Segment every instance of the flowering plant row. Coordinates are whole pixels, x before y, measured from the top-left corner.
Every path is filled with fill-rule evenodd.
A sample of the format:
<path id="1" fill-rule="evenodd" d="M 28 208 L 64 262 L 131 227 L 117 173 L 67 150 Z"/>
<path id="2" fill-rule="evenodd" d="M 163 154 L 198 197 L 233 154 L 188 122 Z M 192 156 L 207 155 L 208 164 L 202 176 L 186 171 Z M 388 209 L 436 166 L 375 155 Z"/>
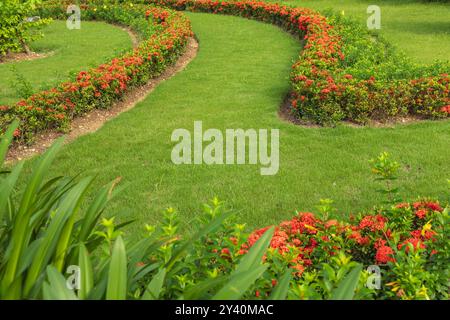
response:
<path id="1" fill-rule="evenodd" d="M 331 124 L 341 120 L 346 120 L 363 123 L 370 119 L 382 120 L 394 117 L 411 115 L 430 118 L 441 118 L 450 116 L 449 74 L 445 73 L 449 66 L 418 67 L 406 58 L 390 49 L 381 39 L 373 41 L 367 32 L 358 25 L 338 16 L 327 18 L 312 10 L 304 8 L 294 8 L 277 4 L 253 1 L 242 1 L 230 2 L 207 0 L 149 0 L 149 2 L 182 10 L 186 10 L 235 15 L 276 24 L 291 32 L 298 34 L 305 43 L 299 58 L 294 64 L 291 76 L 292 90 L 291 106 L 298 116 L 322 124 Z"/>
<path id="2" fill-rule="evenodd" d="M 332 279 L 337 276 L 336 272 L 339 265 L 346 264 L 352 259 L 366 266 L 377 265 L 381 268 L 381 289 L 372 291 L 361 286 L 359 294 L 363 298 L 374 297 L 378 298 L 427 299 L 448 298 L 448 284 L 449 270 L 447 262 L 449 258 L 448 223 L 448 209 L 444 210 L 439 203 L 424 199 L 411 203 L 399 203 L 387 209 L 380 208 L 369 214 L 362 214 L 350 217 L 350 222 L 344 222 L 332 219 L 326 220 L 309 212 L 297 214 L 293 219 L 280 223 L 275 230 L 266 259 L 273 268 L 276 275 L 277 265 L 288 264 L 301 284 L 293 288 L 292 296 L 311 297 L 314 292 L 309 285 L 318 275 L 318 271 L 322 269 Z M 237 255 L 245 253 L 269 228 L 263 228 L 253 232 L 244 243 L 231 254 Z M 324 267 L 331 260 L 337 264 Z"/>
<path id="3" fill-rule="evenodd" d="M 262 261 L 263 269 L 251 284 L 242 278 L 240 284 L 242 291 L 240 296 L 244 299 L 274 299 L 281 285 L 284 289 L 283 299 L 336 299 L 334 292 L 353 269 L 363 265 L 363 269 L 355 285 L 353 299 L 448 299 L 448 285 L 449 273 L 448 262 L 450 250 L 448 238 L 450 222 L 449 209 L 430 199 L 421 199 L 411 203 L 399 203 L 386 208 L 380 208 L 371 213 L 354 216 L 348 222 L 325 218 L 323 210 L 318 214 L 307 212 L 297 213 L 291 220 L 282 222 L 278 226 L 259 229 L 249 234 L 234 215 L 224 219 L 214 232 L 204 234 L 196 241 L 189 241 L 191 248 L 173 267 L 173 271 L 165 276 L 166 286 L 160 293 L 161 299 L 189 299 L 196 298 L 207 299 L 212 297 L 228 275 L 236 273 L 245 259 L 261 249 L 262 241 L 270 247 L 254 261 Z M 146 233 L 167 242 L 156 251 L 140 261 L 137 265 L 144 270 L 163 261 L 171 261 L 187 240 L 177 236 L 180 218 L 172 208 L 165 213 L 163 222 L 157 226 L 146 226 Z M 207 225 L 225 216 L 222 202 L 216 199 L 204 206 L 205 212 L 199 215 L 198 225 Z M 370 270 L 378 270 L 378 281 Z M 153 271 L 150 276 L 156 277 L 159 271 Z"/>
<path id="4" fill-rule="evenodd" d="M 149 79 L 158 75 L 182 53 L 189 37 L 193 35 L 190 22 L 183 14 L 168 9 L 151 6 L 125 6 L 115 7 L 88 5 L 81 5 L 83 19 L 95 19 L 130 25 L 136 28 L 144 39 L 136 48 L 95 68 L 79 72 L 75 79 L 62 83 L 56 87 L 33 95 L 27 99 L 22 100 L 13 106 L 0 106 L 0 127 L 2 131 L 17 117 L 20 121 L 20 125 L 14 134 L 17 140 L 30 142 L 36 132 L 48 129 L 67 129 L 72 119 L 89 111 L 96 108 L 109 108 L 115 101 L 120 100 L 129 89 L 146 83 Z M 59 18 L 66 17 L 65 11 L 66 7 L 62 5 L 45 6 L 39 10 L 41 15 Z"/>

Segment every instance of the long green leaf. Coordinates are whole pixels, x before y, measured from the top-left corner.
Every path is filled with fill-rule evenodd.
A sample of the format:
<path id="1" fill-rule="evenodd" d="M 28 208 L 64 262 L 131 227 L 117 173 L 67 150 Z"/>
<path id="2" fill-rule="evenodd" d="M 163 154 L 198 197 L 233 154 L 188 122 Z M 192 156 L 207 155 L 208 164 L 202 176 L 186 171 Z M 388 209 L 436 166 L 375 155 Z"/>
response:
<path id="1" fill-rule="evenodd" d="M 117 179 L 104 186 L 98 193 L 87 210 L 82 221 L 80 232 L 79 241 L 86 241 L 88 237 L 91 233 L 96 224 L 101 213 L 104 209 L 109 200 L 117 193 L 117 189 L 114 193 L 114 188 L 117 183 L 118 179 Z"/>
<path id="2" fill-rule="evenodd" d="M 230 279 L 230 276 L 221 276 L 214 278 L 205 280 L 197 284 L 191 288 L 183 292 L 183 299 L 190 300 L 198 300 L 202 299 L 204 300 L 208 299 L 209 291 L 214 289 L 214 288 L 224 284 L 224 282 Z"/>
<path id="3" fill-rule="evenodd" d="M 355 290 L 358 284 L 360 276 L 362 269 L 362 265 L 358 264 L 347 274 L 345 278 L 341 280 L 338 286 L 332 293 L 331 300 L 352 300 L 354 296 Z"/>
<path id="4" fill-rule="evenodd" d="M 17 298 L 21 296 L 20 288 L 16 286 L 17 290 L 12 290 L 10 287 L 17 275 L 18 263 L 24 251 L 28 244 L 30 232 L 30 220 L 32 213 L 30 209 L 36 198 L 37 193 L 49 168 L 62 144 L 64 142 L 60 137 L 53 145 L 41 158 L 34 167 L 33 172 L 22 197 L 18 211 L 15 218 L 14 225 L 11 236 L 11 240 L 8 247 L 8 257 L 3 278 L 0 284 L 0 292 L 2 296 L 13 298 Z"/>
<path id="5" fill-rule="evenodd" d="M 289 289 L 290 283 L 292 276 L 292 269 L 291 271 L 289 267 L 285 272 L 280 278 L 277 285 L 275 287 L 271 294 L 269 299 L 272 300 L 285 300 L 287 296 Z"/>
<path id="6" fill-rule="evenodd" d="M 0 169 L 2 167 L 8 151 L 8 149 L 11 143 L 13 138 L 14 132 L 17 128 L 19 124 L 17 120 L 15 120 L 8 128 L 2 138 L 0 142 Z"/>
<path id="7" fill-rule="evenodd" d="M 272 227 L 266 231 L 250 249 L 244 256 L 241 260 L 234 273 L 238 273 L 242 272 L 247 271 L 261 264 L 262 260 L 267 248 L 269 245 L 273 235 L 274 231 L 274 227 Z"/>
<path id="8" fill-rule="evenodd" d="M 51 259 L 56 253 L 57 248 L 61 245 L 66 246 L 67 240 L 61 236 L 67 221 L 76 213 L 76 210 L 80 204 L 82 197 L 91 181 L 91 178 L 85 178 L 76 185 L 68 193 L 62 200 L 50 224 L 42 236 L 43 239 L 39 248 L 28 271 L 26 280 L 24 286 L 24 295 L 27 296 L 39 276 Z"/>
<path id="9" fill-rule="evenodd" d="M 236 274 L 232 277 L 228 283 L 226 283 L 212 299 L 215 300 L 236 300 L 241 298 L 249 288 L 266 270 L 267 266 L 262 265 L 253 269 Z"/>
<path id="10" fill-rule="evenodd" d="M 164 268 L 159 270 L 159 271 L 153 278 L 147 287 L 145 292 L 142 298 L 142 300 L 155 300 L 159 298 L 164 282 L 166 274 L 166 270 Z"/>
<path id="11" fill-rule="evenodd" d="M 46 272 L 47 270 L 47 275 L 49 282 L 45 282 L 43 286 L 43 298 L 47 300 L 76 300 L 77 298 L 75 294 L 72 290 L 68 289 L 66 285 L 66 280 L 62 274 L 58 270 L 52 266 L 48 266 Z"/>
<path id="12" fill-rule="evenodd" d="M 8 176 L 8 177 L 3 180 L 0 186 L 0 222 L 1 224 L 5 211 L 6 213 L 6 208 L 5 208 L 10 198 L 11 194 L 13 191 L 19 176 L 22 170 L 23 166 L 23 161 L 15 166 L 11 172 Z"/>
<path id="13" fill-rule="evenodd" d="M 83 198 L 88 188 L 91 184 L 93 180 L 92 178 L 88 178 L 81 180 L 77 187 L 73 188 L 80 190 L 79 194 L 77 196 L 77 200 L 69 210 L 71 211 L 71 215 L 68 220 L 62 232 L 56 249 L 54 265 L 60 272 L 64 266 L 65 259 L 70 242 L 74 223 L 76 215 L 81 204 Z"/>
<path id="14" fill-rule="evenodd" d="M 84 244 L 80 244 L 79 249 L 79 253 L 78 258 L 79 256 L 78 264 L 80 268 L 80 287 L 78 293 L 79 299 L 86 299 L 88 296 L 94 284 L 94 279 L 93 270 L 90 258 L 86 248 Z"/>
<path id="15" fill-rule="evenodd" d="M 113 248 L 112 255 L 110 263 L 106 296 L 106 300 L 123 300 L 126 298 L 127 288 L 127 261 L 125 245 L 120 235 L 116 240 Z"/>

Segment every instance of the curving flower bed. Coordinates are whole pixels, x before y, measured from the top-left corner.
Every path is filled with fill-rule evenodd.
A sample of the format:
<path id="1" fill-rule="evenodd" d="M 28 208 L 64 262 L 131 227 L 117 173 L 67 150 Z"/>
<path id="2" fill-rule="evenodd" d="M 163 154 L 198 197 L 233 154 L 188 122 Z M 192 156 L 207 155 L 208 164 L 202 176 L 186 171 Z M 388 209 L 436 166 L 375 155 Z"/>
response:
<path id="1" fill-rule="evenodd" d="M 127 53 L 95 68 L 86 71 L 82 71 L 71 81 L 65 82 L 49 90 L 37 93 L 13 106 L 0 106 L 0 126 L 2 130 L 17 117 L 20 121 L 20 125 L 15 134 L 16 140 L 29 142 L 37 132 L 48 129 L 57 129 L 66 130 L 73 118 L 96 108 L 108 108 L 132 88 L 145 84 L 149 79 L 157 76 L 169 65 L 173 63 L 183 51 L 189 37 L 193 36 L 189 19 L 181 13 L 166 8 L 143 6 L 122 6 L 114 8 L 103 6 L 89 6 L 85 5 L 81 7 L 83 19 L 102 20 L 120 23 L 128 20 L 141 27 L 141 34 L 146 37 L 138 47 Z M 65 17 L 66 6 L 45 6 L 42 10 L 41 14 L 58 18 Z M 122 18 L 127 15 L 127 19 Z"/>
<path id="2" fill-rule="evenodd" d="M 406 72 L 394 65 L 404 62 L 387 49 L 381 41 L 373 46 L 368 34 L 355 25 L 348 25 L 337 18 L 329 19 L 312 10 L 252 1 L 222 2 L 207 0 L 147 0 L 143 2 L 176 9 L 241 16 L 279 25 L 288 31 L 299 35 L 306 42 L 299 58 L 292 67 L 291 80 L 292 86 L 291 105 L 298 117 L 308 119 L 320 124 L 332 124 L 338 121 L 345 120 L 363 123 L 371 119 L 387 120 L 394 117 L 415 116 L 427 118 L 444 118 L 450 116 L 450 76 L 446 73 L 440 73 L 447 66 L 428 69 L 419 69 L 405 62 Z M 148 79 L 157 75 L 179 56 L 192 32 L 188 18 L 181 14 L 162 7 L 82 5 L 84 18 L 123 23 L 122 16 L 128 14 L 143 21 L 132 24 L 154 31 L 139 30 L 147 37 L 139 47 L 128 53 L 96 68 L 81 72 L 74 80 L 63 83 L 51 90 L 40 92 L 12 106 L 0 106 L 0 124 L 1 132 L 15 118 L 20 118 L 20 126 L 15 135 L 17 140 L 26 142 L 32 140 L 35 133 L 48 129 L 67 129 L 72 118 L 95 108 L 107 108 L 122 97 L 130 88 L 144 84 Z M 43 15 L 66 18 L 64 1 L 58 1 L 59 5 L 46 5 L 42 11 Z M 414 77 L 422 72 L 428 76 Z"/>
<path id="3" fill-rule="evenodd" d="M 292 93 L 291 105 L 299 117 L 308 119 L 320 124 L 329 124 L 342 120 L 346 120 L 363 123 L 370 119 L 386 120 L 394 117 L 411 115 L 427 118 L 444 118 L 450 116 L 450 93 L 449 89 L 450 77 L 443 71 L 448 70 L 446 66 L 421 70 L 409 62 L 391 52 L 382 41 L 373 44 L 368 33 L 356 24 L 349 25 L 338 18 L 328 19 L 313 10 L 302 8 L 296 8 L 270 3 L 251 1 L 224 2 L 208 0 L 150 0 L 146 2 L 170 7 L 175 9 L 233 15 L 254 19 L 279 25 L 288 31 L 298 34 L 306 42 L 298 60 L 293 64 L 291 73 Z M 427 74 L 435 76 L 414 77 L 419 74 Z M 398 64 L 405 64 L 406 73 Z M 390 69 L 400 68 L 394 72 Z M 397 73 L 404 73 L 403 77 Z"/>

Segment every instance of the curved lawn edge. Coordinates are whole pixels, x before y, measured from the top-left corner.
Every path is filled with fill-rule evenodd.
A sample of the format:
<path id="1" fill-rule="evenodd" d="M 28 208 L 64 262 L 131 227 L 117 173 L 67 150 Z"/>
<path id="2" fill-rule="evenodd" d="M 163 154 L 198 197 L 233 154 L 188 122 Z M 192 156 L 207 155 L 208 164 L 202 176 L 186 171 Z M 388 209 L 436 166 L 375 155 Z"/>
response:
<path id="1" fill-rule="evenodd" d="M 193 35 L 189 19 L 181 13 L 165 8 L 145 6 L 136 6 L 132 8 L 125 6 L 116 6 L 113 11 L 99 10 L 95 7 L 83 6 L 83 16 L 92 19 L 102 19 L 109 22 L 124 22 L 120 20 L 125 18 L 129 22 L 139 18 L 141 23 L 154 32 L 147 35 L 147 39 L 143 40 L 138 47 L 120 57 L 114 58 L 109 62 L 87 71 L 81 71 L 73 81 L 65 82 L 52 89 L 35 94 L 28 98 L 20 101 L 15 106 L 0 106 L 0 132 L 3 132 L 14 119 L 19 119 L 19 127 L 14 134 L 16 143 L 29 143 L 34 139 L 36 134 L 48 130 L 54 130 L 67 131 L 73 119 L 95 109 L 108 109 L 123 98 L 132 89 L 146 84 L 148 80 L 157 77 L 169 66 L 173 64 L 184 51 L 188 41 Z M 65 12 L 65 6 L 43 6 L 43 15 L 58 16 L 63 16 Z"/>
<path id="2" fill-rule="evenodd" d="M 380 80 L 372 76 L 367 79 L 359 79 L 348 72 L 346 65 L 347 61 L 341 43 L 344 35 L 339 32 L 337 26 L 331 25 L 325 17 L 311 9 L 297 8 L 271 3 L 253 1 L 221 2 L 209 0 L 151 0 L 147 2 L 179 10 L 234 15 L 270 23 L 280 26 L 289 32 L 299 35 L 306 43 L 298 59 L 292 67 L 291 79 L 292 91 L 290 105 L 297 116 L 319 124 L 333 124 L 341 120 L 361 123 L 365 123 L 369 120 L 390 121 L 411 117 L 431 119 L 450 117 L 450 76 L 446 73 L 430 77 L 387 81 Z"/>
<path id="3" fill-rule="evenodd" d="M 373 77 L 366 80 L 356 79 L 343 68 L 345 58 L 340 45 L 342 38 L 336 28 L 328 23 L 327 18 L 312 10 L 304 8 L 295 8 L 262 2 L 213 2 L 209 0 L 149 0 L 150 3 L 174 9 L 226 14 L 251 18 L 281 26 L 286 30 L 299 35 L 307 41 L 299 58 L 292 67 L 291 80 L 292 87 L 291 106 L 298 116 L 320 124 L 328 124 L 343 120 L 363 123 L 370 119 L 391 119 L 397 116 L 410 115 L 432 118 L 442 118 L 450 115 L 449 74 L 426 78 L 397 81 L 392 84 L 382 83 Z M 36 133 L 51 129 L 67 130 L 73 118 L 93 109 L 107 109 L 116 101 L 121 99 L 128 88 L 143 85 L 148 79 L 158 75 L 179 56 L 192 32 L 188 18 L 181 14 L 161 7 L 149 6 L 113 6 L 109 8 L 84 5 L 84 15 L 92 19 L 101 18 L 112 21 L 123 13 L 133 16 L 139 10 L 140 19 L 145 18 L 156 32 L 131 52 L 89 71 L 79 73 L 76 81 L 63 83 L 56 88 L 36 94 L 25 100 L 20 101 L 14 106 L 0 106 L 0 127 L 2 132 L 17 117 L 20 121 L 20 127 L 15 133 L 15 141 L 30 142 Z M 63 5 L 43 7 L 47 14 L 64 15 Z"/>
<path id="4" fill-rule="evenodd" d="M 121 100 L 116 102 L 109 109 L 96 109 L 92 110 L 83 116 L 74 118 L 70 125 L 69 131 L 65 136 L 65 143 L 68 143 L 83 135 L 95 132 L 102 127 L 104 123 L 131 109 L 146 98 L 160 83 L 172 77 L 185 68 L 196 56 L 198 49 L 198 41 L 193 37 L 189 38 L 184 52 L 173 65 L 167 67 L 163 73 L 156 77 L 149 80 L 145 85 L 134 88 L 125 94 Z M 37 135 L 31 145 L 16 144 L 9 150 L 5 161 L 10 162 L 23 160 L 42 153 L 49 148 L 56 139 L 65 134 L 56 130 L 47 130 Z"/>

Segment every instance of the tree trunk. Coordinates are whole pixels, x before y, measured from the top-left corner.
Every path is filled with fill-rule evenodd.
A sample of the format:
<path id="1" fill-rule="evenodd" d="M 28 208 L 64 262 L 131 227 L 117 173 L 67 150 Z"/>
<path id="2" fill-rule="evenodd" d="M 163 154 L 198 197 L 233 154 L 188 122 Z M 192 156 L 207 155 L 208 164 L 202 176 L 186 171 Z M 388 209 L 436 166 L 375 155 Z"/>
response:
<path id="1" fill-rule="evenodd" d="M 23 39 L 20 39 L 20 43 L 22 46 L 27 55 L 30 55 L 31 51 L 28 46 Z"/>

